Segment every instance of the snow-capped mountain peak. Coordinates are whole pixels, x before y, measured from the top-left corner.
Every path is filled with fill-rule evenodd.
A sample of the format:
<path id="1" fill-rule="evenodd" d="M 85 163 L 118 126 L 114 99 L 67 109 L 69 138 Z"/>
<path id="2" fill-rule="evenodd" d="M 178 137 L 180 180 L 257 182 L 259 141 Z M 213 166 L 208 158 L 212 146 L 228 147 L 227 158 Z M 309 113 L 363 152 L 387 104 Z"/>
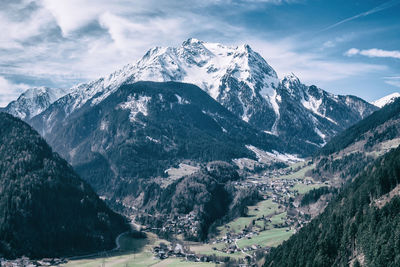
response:
<path id="1" fill-rule="evenodd" d="M 129 64 L 110 75 L 89 83 L 76 86 L 68 99 L 69 107 L 65 108 L 67 115 L 88 102 L 94 105 L 99 103 L 123 84 L 139 81 L 177 81 L 195 84 L 205 91 L 216 100 L 224 103 L 229 110 L 235 101 L 235 106 L 241 104 L 239 116 L 248 121 L 252 117 L 251 102 L 254 98 L 263 97 L 269 100 L 275 93 L 274 89 L 278 86 L 279 82 L 276 72 L 257 52 L 253 51 L 249 45 L 228 46 L 217 43 L 207 43 L 194 38 L 190 38 L 182 43 L 179 47 L 153 47 L 139 60 L 133 64 Z"/>
<path id="2" fill-rule="evenodd" d="M 400 97 L 400 93 L 396 92 L 391 94 L 390 94 L 379 99 L 371 103 L 374 105 L 380 108 L 395 101 L 395 99 L 399 98 Z"/>
<path id="3" fill-rule="evenodd" d="M 58 88 L 38 87 L 28 89 L 19 96 L 17 100 L 10 102 L 4 109 L 6 112 L 11 114 L 22 119 L 28 119 L 40 113 L 47 108 L 54 102 L 61 97 L 67 94 L 70 90 Z"/>
<path id="4" fill-rule="evenodd" d="M 72 93 L 60 99 L 44 113 L 35 119 L 36 128 L 44 135 L 54 127 L 54 118 L 63 120 L 75 111 L 84 106 L 94 106 L 100 103 L 124 84 L 129 84 L 141 81 L 152 81 L 159 82 L 172 81 L 190 83 L 198 86 L 215 100 L 234 114 L 257 129 L 278 136 L 283 140 L 296 140 L 301 144 L 306 143 L 311 145 L 292 145 L 301 153 L 312 150 L 324 143 L 337 132 L 344 129 L 375 110 L 374 106 L 358 98 L 349 96 L 345 97 L 332 95 L 315 86 L 307 86 L 301 83 L 300 79 L 293 73 L 289 74 L 280 81 L 275 71 L 260 54 L 256 52 L 247 44 L 232 46 L 215 43 L 210 43 L 192 38 L 185 41 L 178 47 L 156 47 L 149 49 L 141 59 L 107 76 L 91 82 L 74 87 Z"/>

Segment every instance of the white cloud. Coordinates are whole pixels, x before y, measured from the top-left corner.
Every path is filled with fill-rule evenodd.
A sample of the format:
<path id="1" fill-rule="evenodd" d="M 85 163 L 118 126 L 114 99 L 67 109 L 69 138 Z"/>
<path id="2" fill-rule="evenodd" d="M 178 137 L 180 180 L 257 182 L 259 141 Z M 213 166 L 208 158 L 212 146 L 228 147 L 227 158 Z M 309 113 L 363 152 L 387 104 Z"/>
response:
<path id="1" fill-rule="evenodd" d="M 42 9 L 38 9 L 33 11 L 29 16 L 17 19 L 9 14 L 4 10 L 0 12 L 0 48 L 7 49 L 13 48 L 16 49 L 22 49 L 23 47 L 20 42 L 32 37 L 39 35 L 45 29 L 50 26 L 51 21 L 51 17 L 49 17 L 49 13 Z"/>
<path id="2" fill-rule="evenodd" d="M 295 50 L 297 42 L 288 38 L 276 42 L 254 41 L 254 47 L 256 51 L 260 51 L 260 53 L 280 75 L 293 72 L 303 81 L 307 83 L 314 83 L 334 81 L 368 73 L 385 70 L 387 66 L 354 62 L 346 62 L 335 60 L 326 60 L 323 53 L 321 54 L 316 51 L 299 53 Z"/>
<path id="3" fill-rule="evenodd" d="M 6 106 L 10 101 L 14 100 L 24 91 L 29 88 L 29 86 L 24 84 L 15 84 L 1 76 L 0 77 L 0 107 Z"/>
<path id="4" fill-rule="evenodd" d="M 345 34 L 341 36 L 338 36 L 334 38 L 323 43 L 322 48 L 322 49 L 327 48 L 331 48 L 337 46 L 338 44 L 350 41 L 355 38 L 356 38 L 357 35 L 354 33 L 348 33 L 350 34 Z M 358 35 L 362 34 L 364 34 L 359 32 Z"/>
<path id="5" fill-rule="evenodd" d="M 356 48 L 352 48 L 345 52 L 346 57 L 347 56 L 350 56 L 361 55 L 369 57 L 389 58 L 391 58 L 400 59 L 400 51 L 396 50 L 391 51 L 379 49 L 375 48 L 366 50 L 361 50 Z"/>
<path id="6" fill-rule="evenodd" d="M 150 48 L 151 45 L 154 45 L 154 40 L 156 40 L 162 36 L 163 42 L 171 43 L 175 40 L 179 40 L 186 34 L 180 30 L 184 28 L 184 21 L 180 18 L 160 18 L 148 19 L 144 21 L 129 20 L 108 12 L 106 12 L 100 16 L 99 20 L 100 24 L 103 28 L 107 29 L 117 48 L 123 52 L 127 52 L 132 50 L 132 48 Z M 172 32 L 171 29 L 175 29 Z"/>
<path id="7" fill-rule="evenodd" d="M 249 43 L 255 51 L 259 51 L 279 74 L 294 72 L 305 82 L 314 83 L 321 81 L 332 81 L 383 69 L 386 67 L 378 65 L 327 60 L 321 50 L 299 52 L 299 40 L 295 38 L 266 38 L 249 29 L 228 23 L 219 12 L 214 14 L 209 11 L 211 7 L 218 6 L 218 11 L 225 10 L 232 17 L 246 9 L 254 8 L 259 3 L 280 4 L 294 2 L 290 0 L 219 0 L 189 1 L 173 0 L 168 1 L 148 0 L 135 1 L 121 0 L 117 1 L 101 0 L 37 0 L 38 6 L 27 16 L 19 19 L 11 18 L 7 15 L 13 12 L 0 12 L 0 48 L 4 48 L 6 52 L 0 52 L 0 75 L 13 75 L 28 76 L 35 79 L 51 79 L 53 83 L 60 87 L 70 86 L 75 83 L 90 80 L 112 72 L 127 64 L 139 59 L 149 48 L 156 46 L 176 46 L 189 37 L 195 37 L 206 41 L 236 44 Z M 327 47 L 351 38 L 351 36 L 340 36 L 327 43 Z M 19 10 L 25 8 L 32 2 L 27 0 L 20 4 Z"/>
<path id="8" fill-rule="evenodd" d="M 398 87 L 400 88 L 400 76 L 394 76 L 390 77 L 384 77 L 384 79 L 385 83 L 393 86 Z"/>

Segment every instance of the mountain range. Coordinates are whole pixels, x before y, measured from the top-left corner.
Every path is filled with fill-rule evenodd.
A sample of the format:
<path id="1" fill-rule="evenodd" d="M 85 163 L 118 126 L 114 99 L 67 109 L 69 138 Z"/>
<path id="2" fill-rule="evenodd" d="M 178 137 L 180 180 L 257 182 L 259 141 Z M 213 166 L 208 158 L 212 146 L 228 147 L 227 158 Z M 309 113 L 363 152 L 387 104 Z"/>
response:
<path id="1" fill-rule="evenodd" d="M 385 236 L 385 225 L 396 228 L 398 200 L 391 195 L 399 180 L 398 165 L 399 149 L 386 152 L 398 145 L 400 135 L 399 120 L 399 101 L 392 95 L 371 104 L 355 96 L 333 95 L 314 85 L 304 85 L 294 73 L 279 79 L 274 69 L 256 52 L 247 45 L 235 47 L 189 39 L 178 47 L 154 47 L 139 60 L 105 77 L 67 89 L 32 88 L 1 110 L 23 119 L 36 130 L 12 116 L 0 112 L 0 179 L 0 213 L 0 253 L 12 258 L 23 254 L 34 257 L 82 254 L 112 248 L 115 237 L 127 228 L 123 219 L 112 211 L 98 198 L 95 191 L 112 204 L 139 210 L 141 223 L 158 228 L 168 219 L 177 220 L 183 216 L 192 216 L 197 225 L 192 232 L 182 232 L 192 240 L 207 239 L 209 228 L 224 221 L 246 214 L 244 204 L 254 204 L 260 198 L 256 190 L 240 190 L 236 183 L 241 180 L 237 167 L 231 165 L 246 162 L 260 163 L 264 169 L 273 168 L 275 163 L 291 163 L 311 155 L 309 177 L 339 188 L 344 184 L 343 190 L 325 188 L 313 192 L 312 200 L 326 193 L 331 194 L 332 203 L 305 228 L 269 255 L 266 260 L 266 266 L 332 266 L 365 260 L 377 267 L 387 258 L 396 265 L 398 259 L 390 257 L 390 246 L 397 248 L 397 241 L 378 240 L 377 244 L 389 252 L 383 253 L 371 244 L 375 237 Z M 198 172 L 171 178 L 168 171 L 184 162 Z M 390 205 L 383 209 L 377 203 L 381 200 Z M 369 229 L 367 224 L 375 224 L 378 230 Z M 374 221 L 374 216 L 384 221 Z"/>
<path id="2" fill-rule="evenodd" d="M 37 101 L 20 101 L 28 97 L 23 95 L 5 109 L 9 113 L 19 115 L 37 130 L 57 152 L 65 158 L 85 180 L 89 182 L 98 193 L 113 197 L 139 196 L 139 180 L 165 175 L 167 169 L 186 160 L 192 161 L 196 164 L 215 160 L 260 162 L 267 165 L 277 161 L 292 162 L 312 154 L 333 136 L 379 108 L 355 96 L 339 96 L 331 94 L 313 85 L 304 85 L 293 73 L 280 80 L 272 67 L 256 52 L 247 45 L 235 47 L 189 39 L 178 47 L 158 47 L 151 49 L 136 63 L 130 64 L 108 76 L 69 89 L 67 94 L 52 103 L 53 98 L 47 97 L 44 105 L 37 105 L 37 111 L 31 109 Z M 28 103 L 25 113 L 21 112 L 24 103 Z M 36 92 L 46 91 L 49 97 L 52 91 L 43 89 Z M 157 81 L 161 83 L 141 82 L 137 81 Z"/>
<path id="3" fill-rule="evenodd" d="M 294 148 L 287 152 L 294 153 L 303 156 L 307 156 L 327 142 L 332 136 L 373 112 L 378 108 L 359 98 L 352 96 L 336 96 L 314 86 L 306 86 L 293 74 L 286 76 L 280 81 L 275 71 L 261 56 L 247 45 L 243 45 L 236 47 L 213 43 L 208 43 L 193 39 L 189 39 L 177 47 L 156 47 L 151 49 L 136 63 L 127 65 L 123 68 L 107 76 L 88 83 L 78 85 L 70 89 L 70 93 L 50 105 L 43 114 L 39 114 L 35 120 L 34 126 L 45 138 L 58 121 L 62 121 L 85 106 L 94 106 L 99 104 L 122 85 L 142 81 L 175 81 L 195 84 L 235 115 L 259 130 L 278 136 L 283 142 L 296 144 Z M 12 114 L 19 114 L 10 107 L 7 111 Z"/>

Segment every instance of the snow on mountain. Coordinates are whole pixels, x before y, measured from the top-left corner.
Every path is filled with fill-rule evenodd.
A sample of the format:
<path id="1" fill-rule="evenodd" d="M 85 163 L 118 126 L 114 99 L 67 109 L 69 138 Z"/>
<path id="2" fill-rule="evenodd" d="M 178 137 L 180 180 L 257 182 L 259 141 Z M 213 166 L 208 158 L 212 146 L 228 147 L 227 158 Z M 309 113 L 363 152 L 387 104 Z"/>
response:
<path id="1" fill-rule="evenodd" d="M 300 82 L 299 78 L 292 73 L 283 78 L 280 85 L 277 89 L 277 97 L 280 101 L 280 116 L 274 124 L 281 138 L 288 140 L 296 140 L 297 142 L 319 147 L 324 145 L 332 136 L 343 130 L 373 112 L 377 108 L 361 99 L 354 96 L 348 96 L 334 95 L 323 90 L 313 85 L 308 86 Z"/>
<path id="2" fill-rule="evenodd" d="M 51 104 L 61 97 L 67 94 L 69 90 L 57 88 L 38 87 L 36 88 L 30 88 L 20 95 L 18 99 L 9 103 L 3 110 L 8 113 L 25 120 L 29 119 L 40 113 L 44 110 L 48 108 Z"/>
<path id="3" fill-rule="evenodd" d="M 381 108 L 386 105 L 391 103 L 396 99 L 400 97 L 400 93 L 396 92 L 381 98 L 371 103 L 374 105 L 380 108 Z"/>
<path id="4" fill-rule="evenodd" d="M 309 148 L 294 149 L 295 152 L 304 153 L 324 144 L 330 137 L 374 111 L 375 107 L 359 98 L 348 96 L 336 96 L 314 86 L 306 86 L 292 73 L 280 81 L 274 69 L 256 52 L 247 45 L 235 46 L 228 46 L 216 43 L 208 43 L 192 38 L 184 42 L 178 47 L 156 47 L 151 49 L 139 60 L 133 64 L 129 64 L 110 75 L 88 83 L 78 85 L 72 88 L 72 92 L 54 103 L 41 117 L 36 119 L 35 126 L 44 135 L 54 127 L 54 120 L 61 120 L 83 107 L 97 105 L 118 89 L 122 84 L 129 84 L 139 81 L 175 81 L 195 84 L 226 108 L 237 116 L 257 129 L 273 135 L 279 136 L 293 146 L 298 148 L 300 143 L 308 144 Z"/>
<path id="5" fill-rule="evenodd" d="M 132 122 L 136 121 L 136 117 L 138 113 L 142 113 L 145 116 L 149 115 L 148 114 L 148 110 L 147 105 L 151 98 L 146 96 L 142 96 L 134 95 L 135 96 L 130 96 L 128 97 L 128 101 L 121 104 L 120 103 L 120 107 L 123 109 L 129 109 L 130 111 L 130 121 Z"/>
<path id="6" fill-rule="evenodd" d="M 70 96 L 65 110 L 67 115 L 88 102 L 92 105 L 96 105 L 117 89 L 120 85 L 137 81 L 177 81 L 195 84 L 204 90 L 217 101 L 225 103 L 227 107 L 240 104 L 236 109 L 240 109 L 239 116 L 247 122 L 253 114 L 251 100 L 262 97 L 267 99 L 271 108 L 278 114 L 278 110 L 274 96 L 275 92 L 274 88 L 280 83 L 276 73 L 260 55 L 252 50 L 248 45 L 244 45 L 236 47 L 223 45 L 215 43 L 207 43 L 194 39 L 189 39 L 179 47 L 156 47 L 151 49 L 138 61 L 134 64 L 130 64 L 106 77 L 89 83 L 76 86 Z M 234 93 L 230 92 L 233 86 L 239 85 L 241 90 Z M 231 95 L 235 95 L 233 100 Z"/>

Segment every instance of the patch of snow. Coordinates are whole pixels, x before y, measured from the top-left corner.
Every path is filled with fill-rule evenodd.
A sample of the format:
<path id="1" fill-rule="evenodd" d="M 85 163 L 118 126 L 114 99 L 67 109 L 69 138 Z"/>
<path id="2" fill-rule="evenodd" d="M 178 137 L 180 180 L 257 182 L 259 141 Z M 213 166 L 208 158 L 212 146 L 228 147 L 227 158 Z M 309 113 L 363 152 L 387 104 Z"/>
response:
<path id="1" fill-rule="evenodd" d="M 315 114 L 321 117 L 326 119 L 331 122 L 337 125 L 337 122 L 327 116 L 320 111 L 321 110 L 322 98 L 321 99 L 317 99 L 314 97 L 310 95 L 308 95 L 308 100 L 302 99 L 302 104 L 305 108 L 309 110 Z"/>
<path id="2" fill-rule="evenodd" d="M 260 149 L 254 146 L 250 145 L 246 145 L 246 148 L 255 153 L 257 158 L 259 162 L 264 163 L 268 163 L 276 161 L 289 163 L 293 163 L 297 162 L 304 161 L 303 159 L 299 158 L 295 155 L 285 153 L 285 154 L 280 153 L 274 150 L 271 151 L 273 152 L 267 152 Z"/>
<path id="3" fill-rule="evenodd" d="M 309 100 L 307 101 L 303 99 L 302 101 L 302 105 L 307 109 L 323 117 L 324 117 L 323 115 L 319 113 L 319 109 L 322 103 L 322 97 L 321 99 L 317 99 L 312 96 L 309 96 Z"/>
<path id="4" fill-rule="evenodd" d="M 124 109 L 128 109 L 130 110 L 130 114 L 129 118 L 131 122 L 135 122 L 137 114 L 141 113 L 145 116 L 149 115 L 148 114 L 148 111 L 147 106 L 151 99 L 151 97 L 145 96 L 137 96 L 136 94 L 132 96 L 128 96 L 128 98 L 126 102 L 120 104 L 120 108 Z"/>
<path id="5" fill-rule="evenodd" d="M 157 139 L 153 138 L 149 136 L 146 136 L 146 139 L 152 142 L 157 143 L 161 143 L 161 141 Z"/>
<path id="6" fill-rule="evenodd" d="M 269 97 L 269 102 L 270 102 L 273 109 L 276 115 L 276 118 L 274 123 L 271 129 L 271 131 L 274 135 L 278 135 L 278 131 L 277 127 L 280 117 L 279 106 L 277 102 L 277 91 L 276 93 L 275 89 L 273 95 Z"/>
<path id="7" fill-rule="evenodd" d="M 190 104 L 190 101 L 187 100 L 183 98 L 177 94 L 175 94 L 176 97 L 178 101 L 178 104 L 182 104 L 180 105 L 186 104 Z"/>
<path id="8" fill-rule="evenodd" d="M 277 136 L 277 133 L 273 133 L 275 132 L 265 130 L 264 133 L 271 135 L 273 135 Z"/>
<path id="9" fill-rule="evenodd" d="M 100 124 L 100 130 L 104 131 L 108 129 L 108 125 L 109 125 L 108 121 L 104 120 L 102 120 Z"/>
<path id="10" fill-rule="evenodd" d="M 305 142 L 312 145 L 319 147 L 323 146 L 324 145 L 317 144 L 313 142 L 306 140 Z"/>

